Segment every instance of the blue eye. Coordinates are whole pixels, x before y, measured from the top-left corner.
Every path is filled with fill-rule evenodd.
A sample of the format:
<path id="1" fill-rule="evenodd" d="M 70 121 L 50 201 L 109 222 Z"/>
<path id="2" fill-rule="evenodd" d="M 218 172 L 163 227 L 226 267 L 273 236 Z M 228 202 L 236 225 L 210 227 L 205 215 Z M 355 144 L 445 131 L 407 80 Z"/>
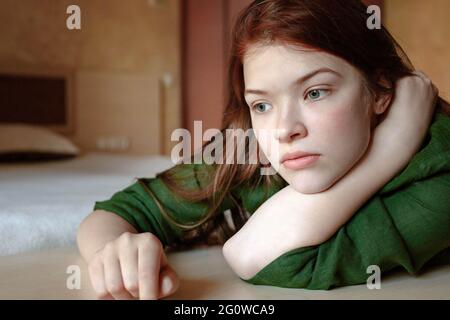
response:
<path id="1" fill-rule="evenodd" d="M 254 110 L 259 113 L 263 113 L 267 111 L 268 110 L 264 110 L 264 106 L 267 106 L 271 107 L 269 109 L 273 107 L 269 104 L 265 103 L 258 103 L 253 106 L 253 108 Z M 263 106 L 262 107 L 262 108 L 259 107 Z"/>
<path id="2" fill-rule="evenodd" d="M 307 97 L 311 100 L 315 101 L 318 100 L 324 96 L 325 95 L 320 93 L 328 93 L 329 90 L 323 89 L 313 89 L 307 93 Z"/>

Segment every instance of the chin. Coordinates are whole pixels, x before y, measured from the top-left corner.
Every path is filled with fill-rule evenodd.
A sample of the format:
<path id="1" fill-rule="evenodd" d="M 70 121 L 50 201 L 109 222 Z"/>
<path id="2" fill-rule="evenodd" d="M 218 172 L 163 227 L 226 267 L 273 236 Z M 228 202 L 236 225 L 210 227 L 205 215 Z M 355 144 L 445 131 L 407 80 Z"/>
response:
<path id="1" fill-rule="evenodd" d="M 320 193 L 328 189 L 330 187 L 320 187 L 306 186 L 303 184 L 297 184 L 293 183 L 295 184 L 290 184 L 291 187 L 298 192 L 304 194 L 311 194 Z"/>
<path id="2" fill-rule="evenodd" d="M 316 179 L 304 179 L 304 178 L 300 180 L 300 178 L 296 179 L 295 177 L 291 177 L 291 179 L 287 180 L 292 188 L 298 192 L 304 194 L 312 194 L 319 193 L 323 192 L 332 187 L 337 179 L 328 179 L 323 177 Z"/>

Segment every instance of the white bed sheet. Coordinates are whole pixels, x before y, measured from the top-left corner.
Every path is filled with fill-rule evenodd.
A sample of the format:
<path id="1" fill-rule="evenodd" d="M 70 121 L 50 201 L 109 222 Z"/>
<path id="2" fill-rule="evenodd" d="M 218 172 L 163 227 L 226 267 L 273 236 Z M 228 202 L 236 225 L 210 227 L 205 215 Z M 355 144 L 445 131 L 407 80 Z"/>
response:
<path id="1" fill-rule="evenodd" d="M 130 185 L 135 177 L 152 177 L 157 173 L 173 166 L 169 156 L 137 156 L 91 152 L 69 160 L 56 161 L 28 164 L 0 164 L 0 256 L 10 255 L 42 249 L 76 245 L 76 233 L 79 223 L 92 211 L 95 201 L 107 200 L 116 192 Z"/>

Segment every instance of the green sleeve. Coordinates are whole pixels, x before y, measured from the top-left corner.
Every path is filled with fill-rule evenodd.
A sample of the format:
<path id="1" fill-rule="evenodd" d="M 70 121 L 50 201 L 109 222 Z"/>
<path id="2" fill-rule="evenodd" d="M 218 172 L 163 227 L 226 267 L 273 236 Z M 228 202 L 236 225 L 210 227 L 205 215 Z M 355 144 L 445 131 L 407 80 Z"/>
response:
<path id="1" fill-rule="evenodd" d="M 435 118 L 428 135 L 424 143 L 425 147 L 413 157 L 406 169 L 369 200 L 358 212 L 327 241 L 319 245 L 299 248 L 286 252 L 271 262 L 250 279 L 244 280 L 252 284 L 284 287 L 328 290 L 335 287 L 365 283 L 371 274 L 366 271 L 370 265 L 378 265 L 383 273 L 395 268 L 402 268 L 411 274 L 415 274 L 426 264 L 450 264 L 450 119 L 440 115 Z"/>
<path id="2" fill-rule="evenodd" d="M 117 214 L 135 227 L 138 232 L 150 232 L 158 237 L 164 246 L 170 245 L 179 240 L 186 231 L 165 218 L 157 204 L 149 191 L 154 195 L 166 213 L 170 215 L 177 223 L 188 224 L 198 222 L 207 212 L 209 205 L 208 201 L 201 201 L 195 202 L 189 201 L 173 193 L 158 176 L 151 178 L 137 178 L 138 181 L 112 195 L 111 199 L 95 202 L 94 210 L 104 210 Z M 169 169 L 174 176 L 180 181 L 182 187 L 189 189 L 203 189 L 213 167 L 203 164 L 179 164 Z M 224 211 L 233 206 L 229 199 L 225 199 L 218 209 Z"/>
<path id="3" fill-rule="evenodd" d="M 182 224 L 190 224 L 199 222 L 206 214 L 210 207 L 210 199 L 196 202 L 187 200 L 177 195 L 168 188 L 158 175 L 153 178 L 137 178 L 137 181 L 124 189 L 114 193 L 110 199 L 95 202 L 94 210 L 104 210 L 118 215 L 131 224 L 139 232 L 149 232 L 157 236 L 165 247 L 175 245 L 182 248 L 188 241 L 196 238 L 207 244 L 223 243 L 221 239 L 230 237 L 235 232 L 224 224 L 224 215 L 216 215 L 217 218 L 208 222 L 211 227 L 206 228 L 206 223 L 202 224 L 202 228 L 198 227 L 190 230 L 183 229 L 173 223 L 172 219 Z M 231 211 L 233 223 L 239 228 L 245 221 L 236 217 L 242 209 L 247 217 L 252 213 L 265 201 L 282 187 L 284 181 L 280 180 L 267 188 L 259 181 L 250 180 L 231 188 L 217 210 L 220 212 Z M 181 188 L 191 190 L 203 190 L 211 180 L 214 170 L 214 166 L 203 163 L 197 164 L 179 164 L 169 169 L 171 176 L 175 178 Z M 172 218 L 168 219 L 164 212 Z M 204 230 L 199 234 L 198 229 Z"/>
<path id="4" fill-rule="evenodd" d="M 450 173 L 437 175 L 391 195 L 374 197 L 345 225 L 331 238 L 323 244 L 291 250 L 273 261 L 247 282 L 254 284 L 296 288 L 318 289 L 327 290 L 335 287 L 365 283 L 370 275 L 366 269 L 371 265 L 378 265 L 383 273 L 397 267 L 402 267 L 412 274 L 417 273 L 428 260 L 450 247 Z"/>

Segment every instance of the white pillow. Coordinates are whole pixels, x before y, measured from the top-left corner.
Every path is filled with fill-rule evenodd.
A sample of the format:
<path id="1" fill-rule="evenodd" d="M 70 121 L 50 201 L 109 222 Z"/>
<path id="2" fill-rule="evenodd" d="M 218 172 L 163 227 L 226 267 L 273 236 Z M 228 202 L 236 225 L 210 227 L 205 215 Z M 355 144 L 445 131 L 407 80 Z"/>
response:
<path id="1" fill-rule="evenodd" d="M 78 155 L 80 151 L 71 141 L 63 136 L 43 127 L 19 123 L 14 124 L 0 124 L 0 161 L 28 161 L 66 158 Z"/>

